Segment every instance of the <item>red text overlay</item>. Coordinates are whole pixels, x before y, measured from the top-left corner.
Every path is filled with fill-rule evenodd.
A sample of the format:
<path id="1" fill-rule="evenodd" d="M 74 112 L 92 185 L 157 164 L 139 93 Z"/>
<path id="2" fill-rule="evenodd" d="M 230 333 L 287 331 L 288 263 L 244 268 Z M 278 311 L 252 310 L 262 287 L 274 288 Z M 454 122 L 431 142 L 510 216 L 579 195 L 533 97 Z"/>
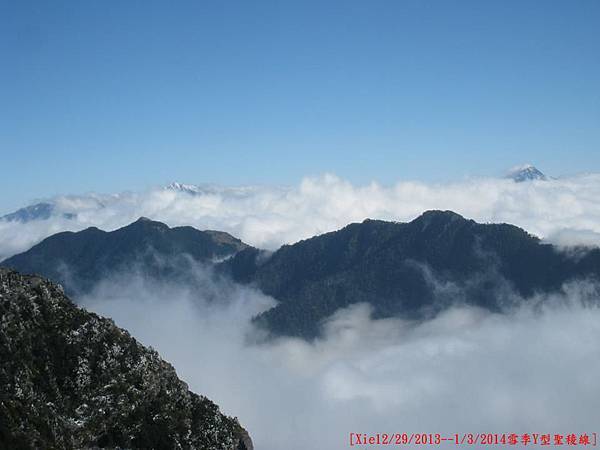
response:
<path id="1" fill-rule="evenodd" d="M 526 447 L 530 446 L 549 447 L 563 446 L 572 447 L 597 446 L 597 433 L 592 433 L 468 433 L 458 433 L 450 435 L 435 433 L 377 433 L 373 434 L 363 433 L 349 433 L 349 443 L 350 447 L 359 446 L 438 446 L 442 444 L 460 446 L 513 446 Z"/>

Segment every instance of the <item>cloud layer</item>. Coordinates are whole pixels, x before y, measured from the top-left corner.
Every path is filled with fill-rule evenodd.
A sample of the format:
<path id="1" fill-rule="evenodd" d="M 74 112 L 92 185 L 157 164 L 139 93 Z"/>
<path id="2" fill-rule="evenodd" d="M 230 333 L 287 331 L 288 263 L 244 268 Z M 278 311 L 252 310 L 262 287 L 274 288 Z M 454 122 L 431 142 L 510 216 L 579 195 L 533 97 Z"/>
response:
<path id="1" fill-rule="evenodd" d="M 360 304 L 338 312 L 328 321 L 323 338 L 312 343 L 290 338 L 266 343 L 258 339 L 249 319 L 274 304 L 274 300 L 248 287 L 233 285 L 198 267 L 196 288 L 153 282 L 132 273 L 102 282 L 91 295 L 81 300 L 90 309 L 110 317 L 144 343 L 155 347 L 196 391 L 210 396 L 230 415 L 237 415 L 253 436 L 258 450 L 346 449 L 350 432 L 501 433 L 520 432 L 561 433 L 594 432 L 600 419 L 600 310 L 596 307 L 599 287 L 586 281 L 570 285 L 552 297 L 532 299 L 527 303 L 513 296 L 512 301 L 523 305 L 506 316 L 466 307 L 449 309 L 429 322 L 418 324 L 395 319 L 373 320 L 368 305 Z M 57 217 L 25 224 L 0 222 L 0 258 L 24 250 L 47 235 L 64 230 L 77 230 L 93 225 L 110 231 L 144 216 L 175 226 L 184 225 L 227 231 L 253 245 L 270 249 L 369 218 L 408 221 L 429 209 L 449 209 L 481 222 L 510 222 L 561 246 L 600 245 L 600 174 L 522 183 L 495 179 L 474 179 L 441 185 L 404 181 L 388 187 L 374 183 L 358 187 L 331 174 L 307 179 L 292 187 L 226 187 L 202 186 L 193 192 L 160 188 L 139 193 L 53 197 Z M 62 213 L 77 213 L 77 220 L 61 219 Z"/>
<path id="2" fill-rule="evenodd" d="M 438 184 L 404 181 L 388 186 L 374 183 L 358 186 L 332 175 L 304 179 L 299 185 L 290 187 L 266 186 L 233 187 L 201 186 L 193 193 L 183 190 L 155 189 L 144 192 L 109 195 L 96 194 L 64 196 L 50 199 L 56 206 L 56 217 L 26 224 L 0 222 L 0 259 L 25 250 L 44 237 L 62 230 L 79 230 L 91 225 L 111 231 L 144 216 L 172 225 L 191 225 L 201 229 L 214 229 L 226 231 L 252 245 L 269 249 L 342 227 L 351 222 L 361 221 L 367 218 L 401 221 L 411 220 L 427 209 L 449 209 L 480 222 L 508 222 L 522 227 L 536 235 L 564 245 L 581 244 L 600 245 L 600 173 L 553 180 L 518 183 L 505 179 L 471 179 L 452 183 Z M 76 213 L 75 221 L 62 218 L 60 213 Z"/>
<path id="3" fill-rule="evenodd" d="M 226 413 L 238 416 L 251 433 L 257 447 L 263 450 L 346 449 L 350 432 L 373 433 L 379 432 L 438 433 L 575 433 L 595 431 L 600 417 L 600 388 L 597 382 L 600 372 L 600 309 L 584 305 L 597 296 L 598 287 L 589 283 L 572 284 L 551 298 L 537 299 L 505 316 L 471 308 L 453 308 L 427 323 L 417 324 L 396 319 L 372 320 L 368 305 L 361 304 L 337 312 L 326 325 L 325 338 L 312 343 L 290 338 L 255 345 L 250 317 L 273 304 L 273 300 L 249 288 L 224 284 L 200 271 L 199 276 L 215 284 L 208 290 L 223 293 L 216 303 L 180 286 L 158 285 L 134 277 L 124 284 L 110 279 L 84 302 L 88 308 L 111 317 L 147 345 L 151 345 L 176 367 L 179 375 L 196 391 L 205 394 L 220 404 Z"/>

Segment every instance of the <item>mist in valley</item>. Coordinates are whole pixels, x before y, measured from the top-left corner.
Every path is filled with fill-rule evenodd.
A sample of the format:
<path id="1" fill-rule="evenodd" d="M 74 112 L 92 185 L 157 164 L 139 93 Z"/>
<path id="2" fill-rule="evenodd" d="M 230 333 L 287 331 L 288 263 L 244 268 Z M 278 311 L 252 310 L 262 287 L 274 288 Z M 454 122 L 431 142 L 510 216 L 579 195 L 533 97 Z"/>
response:
<path id="1" fill-rule="evenodd" d="M 218 403 L 225 413 L 237 416 L 251 433 L 257 449 L 348 448 L 348 433 L 459 433 L 592 432 L 597 425 L 600 391 L 597 382 L 600 371 L 600 309 L 594 305 L 599 286 L 589 282 L 571 283 L 557 295 L 514 301 L 523 305 L 502 315 L 467 306 L 454 307 L 421 324 L 392 318 L 373 320 L 368 304 L 357 304 L 335 313 L 323 326 L 323 336 L 312 342 L 284 337 L 265 339 L 264 331 L 256 329 L 250 319 L 276 302 L 250 287 L 236 286 L 200 267 L 196 270 L 203 286 L 201 290 L 144 279 L 134 274 L 102 282 L 92 294 L 80 300 L 86 308 L 114 319 L 117 325 L 129 330 L 140 341 L 157 349 L 194 391 L 202 393 Z"/>

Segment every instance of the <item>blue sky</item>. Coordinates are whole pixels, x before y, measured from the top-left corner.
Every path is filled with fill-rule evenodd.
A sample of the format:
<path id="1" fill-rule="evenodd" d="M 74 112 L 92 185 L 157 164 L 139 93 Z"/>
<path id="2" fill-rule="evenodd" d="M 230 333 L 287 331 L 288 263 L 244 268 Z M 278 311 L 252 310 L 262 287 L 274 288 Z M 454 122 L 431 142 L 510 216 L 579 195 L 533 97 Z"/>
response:
<path id="1" fill-rule="evenodd" d="M 303 176 L 331 172 L 360 184 L 375 179 L 387 184 L 401 178 L 441 181 L 475 175 L 497 175 L 516 163 L 531 162 L 554 175 L 600 170 L 600 1 L 350 1 L 101 1 L 0 1 L 0 154 L 2 165 L 0 212 L 7 211 L 40 197 L 70 192 L 135 190 L 171 181 L 235 184 L 256 183 L 294 184 Z"/>

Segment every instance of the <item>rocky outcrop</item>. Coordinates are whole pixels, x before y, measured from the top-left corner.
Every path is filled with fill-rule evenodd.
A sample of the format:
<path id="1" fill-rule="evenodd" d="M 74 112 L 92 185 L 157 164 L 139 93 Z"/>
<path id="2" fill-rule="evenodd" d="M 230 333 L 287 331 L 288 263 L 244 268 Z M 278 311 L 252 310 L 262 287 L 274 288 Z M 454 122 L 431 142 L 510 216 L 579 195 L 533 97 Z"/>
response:
<path id="1" fill-rule="evenodd" d="M 61 287 L 40 277 L 24 276 L 14 271 L 0 268 L 0 402 L 0 448 L 20 449 L 39 448 L 47 449 L 112 448 L 233 450 L 252 450 L 252 444 L 248 435 L 235 418 L 227 417 L 220 412 L 218 406 L 206 398 L 189 391 L 187 385 L 177 377 L 175 370 L 152 349 L 145 347 L 111 321 L 77 307 L 64 294 Z"/>

